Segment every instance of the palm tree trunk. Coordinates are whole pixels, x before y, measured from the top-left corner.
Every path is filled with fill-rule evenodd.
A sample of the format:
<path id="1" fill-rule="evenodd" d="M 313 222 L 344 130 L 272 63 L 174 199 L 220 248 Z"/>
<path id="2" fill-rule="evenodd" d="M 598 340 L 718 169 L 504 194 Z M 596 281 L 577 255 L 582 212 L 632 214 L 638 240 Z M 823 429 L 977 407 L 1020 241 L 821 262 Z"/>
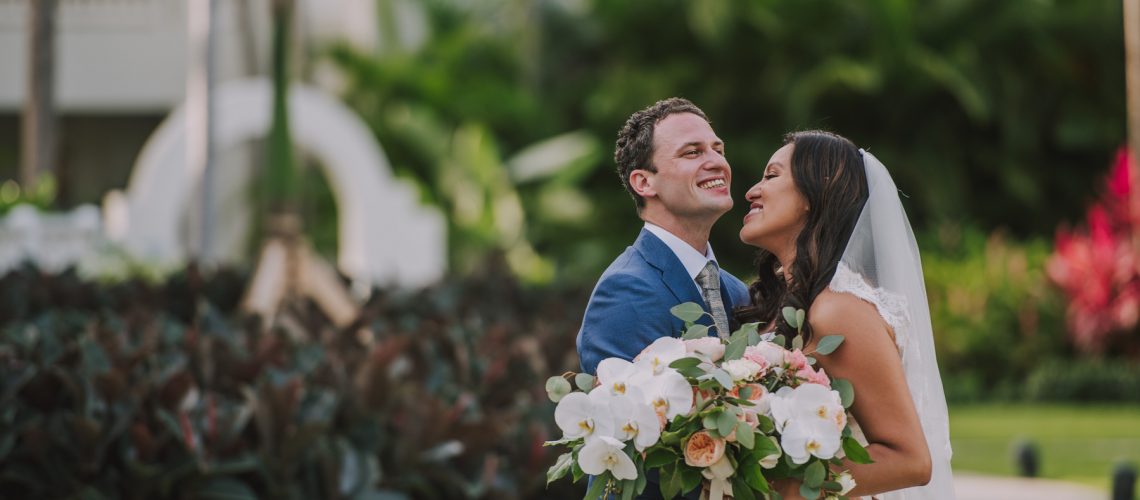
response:
<path id="1" fill-rule="evenodd" d="M 34 190 L 41 175 L 54 172 L 56 160 L 56 118 L 54 104 L 54 37 L 57 0 L 29 0 L 29 20 L 27 92 L 22 121 L 22 143 L 21 181 L 26 191 Z"/>

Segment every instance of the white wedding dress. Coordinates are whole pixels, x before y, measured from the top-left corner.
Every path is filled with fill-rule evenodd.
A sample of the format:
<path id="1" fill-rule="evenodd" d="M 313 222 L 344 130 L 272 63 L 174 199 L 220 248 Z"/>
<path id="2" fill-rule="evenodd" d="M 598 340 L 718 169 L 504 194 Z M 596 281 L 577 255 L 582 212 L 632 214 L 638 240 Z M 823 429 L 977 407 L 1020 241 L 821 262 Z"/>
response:
<path id="1" fill-rule="evenodd" d="M 886 169 L 872 154 L 862 150 L 868 180 L 869 197 L 829 287 L 833 291 L 851 294 L 872 304 L 893 331 L 910 393 L 922 425 L 932 460 L 932 480 L 925 486 L 876 495 L 879 499 L 932 500 L 953 500 L 955 496 L 950 461 L 952 454 L 948 429 L 949 419 L 936 358 L 928 304 L 917 245 L 894 183 Z"/>

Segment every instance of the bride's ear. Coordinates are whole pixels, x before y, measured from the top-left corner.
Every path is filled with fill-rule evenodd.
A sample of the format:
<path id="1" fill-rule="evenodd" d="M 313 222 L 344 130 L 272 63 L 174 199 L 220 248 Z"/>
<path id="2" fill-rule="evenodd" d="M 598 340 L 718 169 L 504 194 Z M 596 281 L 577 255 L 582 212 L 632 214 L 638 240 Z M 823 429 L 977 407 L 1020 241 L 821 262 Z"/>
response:
<path id="1" fill-rule="evenodd" d="M 629 173 L 629 184 L 632 190 L 640 196 L 644 198 L 656 196 L 656 192 L 653 186 L 652 180 L 653 176 L 652 173 L 642 169 L 635 169 Z"/>

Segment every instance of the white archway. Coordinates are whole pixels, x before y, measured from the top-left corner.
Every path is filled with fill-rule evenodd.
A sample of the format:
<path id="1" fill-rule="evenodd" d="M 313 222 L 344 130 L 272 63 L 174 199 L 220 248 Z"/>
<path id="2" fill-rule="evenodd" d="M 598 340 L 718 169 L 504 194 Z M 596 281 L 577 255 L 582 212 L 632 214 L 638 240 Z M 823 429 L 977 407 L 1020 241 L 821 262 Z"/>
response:
<path id="1" fill-rule="evenodd" d="M 389 163 L 367 126 L 348 107 L 319 89 L 293 83 L 289 90 L 290 126 L 295 145 L 320 160 L 336 199 L 338 214 L 338 267 L 359 285 L 380 285 L 423 286 L 441 279 L 446 265 L 446 225 L 439 211 L 419 204 L 415 190 L 391 176 Z M 202 175 L 202 165 L 188 165 L 186 151 L 186 110 L 185 103 L 172 112 L 146 143 L 133 169 L 125 198 L 125 207 L 107 207 L 111 219 L 117 211 L 124 220 L 111 236 L 121 242 L 131 253 L 163 264 L 185 260 L 188 247 L 179 235 L 179 222 Z M 272 88 L 268 78 L 228 81 L 215 89 L 215 143 L 218 151 L 265 136 L 270 128 Z"/>

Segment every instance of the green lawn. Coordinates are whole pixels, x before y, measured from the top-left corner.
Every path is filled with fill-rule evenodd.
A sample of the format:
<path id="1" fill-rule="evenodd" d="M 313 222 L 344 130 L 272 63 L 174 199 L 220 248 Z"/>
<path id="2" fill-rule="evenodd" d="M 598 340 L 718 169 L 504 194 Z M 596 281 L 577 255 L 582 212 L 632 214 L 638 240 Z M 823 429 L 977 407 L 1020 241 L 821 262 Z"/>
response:
<path id="1" fill-rule="evenodd" d="M 1066 405 L 971 405 L 950 408 L 951 435 L 954 451 L 953 464 L 955 470 L 997 475 L 1016 475 L 1013 457 L 1014 444 L 1025 439 L 1034 441 L 1040 453 L 1039 476 L 1078 482 L 1109 491 L 1111 471 L 1119 460 L 1128 460 L 1140 468 L 1140 406 Z"/>

